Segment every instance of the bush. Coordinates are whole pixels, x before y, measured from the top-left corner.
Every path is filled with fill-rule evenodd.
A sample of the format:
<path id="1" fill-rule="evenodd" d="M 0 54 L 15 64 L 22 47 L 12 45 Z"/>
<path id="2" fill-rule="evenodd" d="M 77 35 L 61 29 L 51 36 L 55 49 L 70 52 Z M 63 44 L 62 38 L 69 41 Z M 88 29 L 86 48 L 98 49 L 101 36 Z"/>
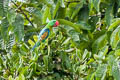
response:
<path id="1" fill-rule="evenodd" d="M 0 54 L 0 79 L 2 80 L 6 79 L 11 80 L 15 79 L 16 80 L 85 80 L 119 80 L 120 72 L 119 68 L 120 68 L 120 29 L 120 1 L 118 0 L 21 0 L 0 0 Z M 60 26 L 53 29 L 49 38 L 43 43 L 33 51 L 31 53 L 31 49 L 37 40 L 37 36 L 42 28 L 48 23 L 48 21 L 52 20 L 55 19 L 60 22 Z"/>

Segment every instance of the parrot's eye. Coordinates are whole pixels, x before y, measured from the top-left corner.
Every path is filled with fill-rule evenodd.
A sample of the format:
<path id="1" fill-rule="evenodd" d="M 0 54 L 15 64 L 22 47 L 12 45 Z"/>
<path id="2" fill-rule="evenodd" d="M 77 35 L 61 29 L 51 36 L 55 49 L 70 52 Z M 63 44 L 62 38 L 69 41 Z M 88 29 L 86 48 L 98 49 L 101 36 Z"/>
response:
<path id="1" fill-rule="evenodd" d="M 60 24 L 59 23 L 57 20 L 54 25 L 54 27 L 56 27 Z"/>

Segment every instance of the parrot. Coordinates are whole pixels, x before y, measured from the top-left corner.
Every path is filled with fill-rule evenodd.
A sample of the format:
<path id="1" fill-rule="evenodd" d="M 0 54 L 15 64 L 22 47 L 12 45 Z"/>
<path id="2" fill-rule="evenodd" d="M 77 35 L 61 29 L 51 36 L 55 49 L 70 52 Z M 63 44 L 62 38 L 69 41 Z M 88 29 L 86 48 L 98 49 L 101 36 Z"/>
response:
<path id="1" fill-rule="evenodd" d="M 53 27 L 57 27 L 59 25 L 59 21 L 55 20 L 51 20 L 40 32 L 38 36 L 38 39 L 34 46 L 33 45 L 32 51 L 37 47 L 39 46 L 41 42 L 43 42 L 48 38 Z"/>

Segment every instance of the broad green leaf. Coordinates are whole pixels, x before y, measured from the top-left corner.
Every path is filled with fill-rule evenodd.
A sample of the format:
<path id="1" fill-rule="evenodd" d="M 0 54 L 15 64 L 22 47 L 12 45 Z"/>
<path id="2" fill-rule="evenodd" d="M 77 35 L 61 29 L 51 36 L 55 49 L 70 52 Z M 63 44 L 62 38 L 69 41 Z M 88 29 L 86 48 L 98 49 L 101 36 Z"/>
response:
<path id="1" fill-rule="evenodd" d="M 19 79 L 20 80 L 25 80 L 25 76 L 22 74 L 20 74 Z"/>
<path id="2" fill-rule="evenodd" d="M 55 18 L 57 12 L 60 6 L 60 2 L 58 0 L 55 8 L 53 12 L 53 18 Z"/>
<path id="3" fill-rule="evenodd" d="M 112 32 L 110 40 L 110 45 L 111 45 L 113 50 L 115 50 L 120 40 L 120 26 L 119 26 Z"/>
<path id="4" fill-rule="evenodd" d="M 68 44 L 71 38 L 69 37 L 61 44 L 63 45 L 67 44 L 67 42 Z"/>
<path id="5" fill-rule="evenodd" d="M 86 21 L 87 23 L 89 16 L 89 10 L 88 6 L 85 5 L 83 8 L 81 8 L 78 14 L 78 17 L 79 21 Z"/>
<path id="6" fill-rule="evenodd" d="M 86 63 L 89 64 L 91 63 L 94 62 L 94 59 L 92 58 Z"/>
<path id="7" fill-rule="evenodd" d="M 42 11 L 38 10 L 40 9 L 36 9 L 30 14 L 32 14 L 33 22 L 38 25 L 36 26 L 39 27 L 42 23 L 42 17 L 43 19 L 42 15 L 43 17 Z M 26 23 L 28 24 L 27 21 Z M 33 29 L 32 28 L 32 30 L 33 30 Z"/>
<path id="8" fill-rule="evenodd" d="M 94 72 L 91 76 L 90 80 L 93 80 L 95 76 L 96 73 Z"/>
<path id="9" fill-rule="evenodd" d="M 89 0 L 89 6 L 90 12 L 89 13 L 90 15 L 93 14 L 93 6 L 94 8 L 93 0 Z"/>
<path id="10" fill-rule="evenodd" d="M 19 77 L 16 77 L 15 80 L 19 80 Z"/>
<path id="11" fill-rule="evenodd" d="M 69 7 L 66 9 L 66 17 L 68 17 L 70 19 L 73 13 L 73 11 L 74 11 L 77 4 L 78 3 L 71 3 L 67 6 Z"/>
<path id="12" fill-rule="evenodd" d="M 42 23 L 45 24 L 47 21 L 48 20 L 46 19 L 51 20 L 50 8 L 48 7 L 46 7 L 43 14 L 43 19 Z"/>
<path id="13" fill-rule="evenodd" d="M 3 0 L 3 5 L 4 3 L 3 8 L 4 6 L 3 10 L 4 8 L 4 14 L 7 15 L 8 9 L 9 0 Z"/>
<path id="14" fill-rule="evenodd" d="M 36 35 L 34 35 L 33 38 L 36 43 L 38 39 L 38 36 Z"/>
<path id="15" fill-rule="evenodd" d="M 10 75 L 8 79 L 9 80 L 13 80 L 12 76 Z"/>
<path id="16" fill-rule="evenodd" d="M 43 57 L 43 59 L 46 69 L 48 69 L 48 60 L 49 56 L 47 55 Z"/>
<path id="17" fill-rule="evenodd" d="M 113 14 L 112 15 L 113 7 L 114 6 L 108 6 L 106 10 L 105 16 L 106 22 L 107 25 L 110 26 L 112 22 Z"/>
<path id="18" fill-rule="evenodd" d="M 119 19 L 114 22 L 109 26 L 108 31 L 109 31 L 114 28 L 119 26 L 120 24 L 120 19 Z"/>
<path id="19" fill-rule="evenodd" d="M 95 16 L 91 17 L 88 21 L 88 23 L 92 26 L 91 30 L 94 31 L 96 29 L 96 25 L 99 20 L 99 17 L 98 16 Z"/>
<path id="20" fill-rule="evenodd" d="M 113 55 L 109 55 L 107 59 L 108 60 L 108 64 L 110 68 L 109 72 L 111 76 L 112 74 L 112 67 L 115 61 L 115 57 Z"/>
<path id="21" fill-rule="evenodd" d="M 95 8 L 98 13 L 100 9 L 100 1 L 102 0 L 93 0 L 94 5 L 94 9 Z"/>
<path id="22" fill-rule="evenodd" d="M 58 19 L 64 19 L 65 17 L 66 12 L 66 8 L 60 7 L 59 7 L 56 17 Z"/>
<path id="23" fill-rule="evenodd" d="M 107 43 L 107 38 L 106 40 L 107 36 L 106 34 L 105 34 L 101 36 L 97 39 L 96 39 L 92 45 L 92 50 L 93 54 L 97 53 L 98 51 L 99 50 L 104 47 Z"/>
<path id="24" fill-rule="evenodd" d="M 64 0 L 59 0 L 60 2 L 60 6 L 64 8 L 65 7 Z"/>
<path id="25" fill-rule="evenodd" d="M 1 34 L 4 40 L 8 40 L 8 31 L 9 23 L 7 19 L 8 18 L 4 18 L 2 21 L 1 28 Z"/>
<path id="26" fill-rule="evenodd" d="M 120 74 L 120 71 L 118 67 L 116 62 L 115 62 L 112 67 L 112 74 L 115 80 L 119 80 L 120 78 L 119 79 Z"/>
<path id="27" fill-rule="evenodd" d="M 12 9 L 11 8 L 7 14 L 7 18 L 10 24 L 11 24 L 15 21 L 16 15 L 15 11 Z"/>
<path id="28" fill-rule="evenodd" d="M 1 0 L 0 1 L 0 16 L 3 16 L 4 11 L 4 7 L 2 6 L 4 5 L 3 2 L 5 1 Z"/>
<path id="29" fill-rule="evenodd" d="M 28 73 L 28 71 L 29 67 L 27 66 L 23 67 L 22 67 L 20 71 L 19 69 L 19 74 L 20 74 L 22 78 L 24 76 L 22 75 L 27 75 Z"/>
<path id="30" fill-rule="evenodd" d="M 83 6 L 83 3 L 80 3 L 76 5 L 76 8 L 73 13 L 71 17 L 71 19 L 75 19 L 74 18 L 78 13 Z"/>
<path id="31" fill-rule="evenodd" d="M 33 73 L 33 68 L 31 69 L 29 75 L 25 78 L 31 78 L 31 77 Z"/>
<path id="32" fill-rule="evenodd" d="M 99 65 L 96 71 L 96 72 L 95 76 L 101 80 L 105 80 L 104 79 L 106 75 L 107 69 L 107 65 L 105 64 L 101 64 L 103 65 Z"/>
<path id="33" fill-rule="evenodd" d="M 117 0 L 119 7 L 120 5 L 120 0 Z"/>
<path id="34" fill-rule="evenodd" d="M 100 59 L 105 59 L 105 55 L 107 54 L 108 50 L 108 46 L 106 46 L 102 48 L 98 53 L 99 60 Z"/>
<path id="35" fill-rule="evenodd" d="M 0 0 L 0 16 L 4 16 L 4 18 L 7 14 L 8 10 L 8 6 L 9 0 Z"/>
<path id="36" fill-rule="evenodd" d="M 89 53 L 85 48 L 85 50 L 82 57 L 83 61 L 86 57 L 88 53 L 89 55 Z"/>
<path id="37" fill-rule="evenodd" d="M 37 0 L 39 3 L 43 3 L 47 5 L 49 7 L 53 6 L 47 1 L 49 0 Z"/>
<path id="38" fill-rule="evenodd" d="M 115 54 L 116 56 L 120 56 L 120 49 L 116 49 L 118 50 L 115 50 Z"/>
<path id="39" fill-rule="evenodd" d="M 80 29 L 86 30 L 90 30 L 91 28 L 91 26 L 84 22 L 80 22 L 79 24 L 75 24 L 67 20 L 61 19 L 59 19 L 60 24 L 67 25 L 73 28 L 78 32 L 81 32 Z"/>
<path id="40" fill-rule="evenodd" d="M 24 37 L 24 20 L 22 16 L 23 15 L 17 14 L 15 20 L 15 22 L 13 24 L 13 28 L 15 35 L 17 43 L 18 42 L 22 41 L 22 40 Z"/>
<path id="41" fill-rule="evenodd" d="M 71 30 L 70 29 L 69 34 L 72 38 L 73 41 L 80 41 L 79 33 L 74 31 L 75 30 Z"/>

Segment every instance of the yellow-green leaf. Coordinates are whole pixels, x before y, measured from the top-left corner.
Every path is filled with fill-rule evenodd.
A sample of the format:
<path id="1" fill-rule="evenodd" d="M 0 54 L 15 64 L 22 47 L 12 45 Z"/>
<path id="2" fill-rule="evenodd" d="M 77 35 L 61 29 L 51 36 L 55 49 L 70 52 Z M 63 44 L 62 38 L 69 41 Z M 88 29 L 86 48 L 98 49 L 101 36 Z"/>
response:
<path id="1" fill-rule="evenodd" d="M 32 46 L 34 46 L 36 44 L 30 39 L 29 38 L 28 43 Z"/>
<path id="2" fill-rule="evenodd" d="M 115 50 L 120 40 L 120 26 L 119 26 L 112 32 L 110 40 L 110 45 L 111 45 L 113 50 Z"/>

